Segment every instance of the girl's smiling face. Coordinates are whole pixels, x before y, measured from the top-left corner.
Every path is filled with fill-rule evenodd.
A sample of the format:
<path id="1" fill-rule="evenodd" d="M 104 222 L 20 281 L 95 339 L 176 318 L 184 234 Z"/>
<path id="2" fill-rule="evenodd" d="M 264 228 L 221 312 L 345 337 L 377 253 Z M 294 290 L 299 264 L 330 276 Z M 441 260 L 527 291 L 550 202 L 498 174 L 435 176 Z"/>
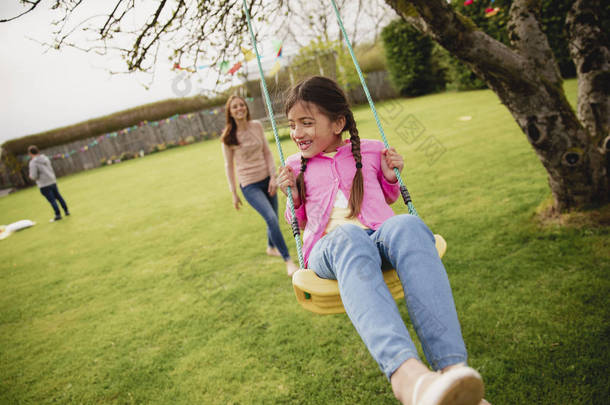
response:
<path id="1" fill-rule="evenodd" d="M 341 133 L 345 123 L 345 117 L 340 117 L 337 121 L 332 121 L 324 114 L 320 110 L 314 103 L 296 102 L 288 112 L 288 117 L 291 138 L 296 144 L 301 154 L 305 158 L 311 158 L 323 152 L 332 152 L 342 145 Z"/>
<path id="2" fill-rule="evenodd" d="M 244 100 L 236 96 L 231 102 L 229 108 L 231 116 L 237 121 L 242 120 L 246 120 L 248 116 L 248 108 Z"/>

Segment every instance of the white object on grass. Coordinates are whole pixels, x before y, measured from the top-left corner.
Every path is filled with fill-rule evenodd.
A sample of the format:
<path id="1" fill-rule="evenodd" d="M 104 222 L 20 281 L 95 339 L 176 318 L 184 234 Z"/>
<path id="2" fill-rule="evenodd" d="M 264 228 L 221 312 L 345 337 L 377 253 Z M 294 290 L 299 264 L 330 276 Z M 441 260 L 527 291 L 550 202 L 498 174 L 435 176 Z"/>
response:
<path id="1" fill-rule="evenodd" d="M 0 225 L 0 240 L 5 239 L 13 233 L 18 231 L 35 225 L 35 222 L 28 220 L 22 220 L 15 222 L 8 225 Z"/>

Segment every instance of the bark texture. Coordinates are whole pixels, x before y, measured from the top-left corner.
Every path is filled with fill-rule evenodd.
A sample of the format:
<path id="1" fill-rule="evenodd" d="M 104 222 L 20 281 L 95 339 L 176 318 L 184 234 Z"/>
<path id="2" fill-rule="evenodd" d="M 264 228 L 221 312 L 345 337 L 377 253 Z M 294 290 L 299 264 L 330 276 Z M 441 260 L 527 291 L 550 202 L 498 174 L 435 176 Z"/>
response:
<path id="1" fill-rule="evenodd" d="M 609 83 L 607 42 L 593 12 L 598 1 L 577 0 L 568 18 L 573 58 L 578 67 L 579 91 L 578 117 L 564 95 L 559 69 L 538 19 L 540 0 L 516 0 L 512 2 L 508 27 L 511 44 L 510 48 L 482 32 L 467 18 L 458 14 L 444 0 L 386 0 L 400 15 L 423 32 L 429 35 L 466 64 L 487 83 L 509 110 L 531 144 L 547 171 L 549 183 L 555 202 L 555 208 L 561 212 L 576 208 L 584 208 L 608 203 L 610 199 L 609 165 L 608 112 Z"/>

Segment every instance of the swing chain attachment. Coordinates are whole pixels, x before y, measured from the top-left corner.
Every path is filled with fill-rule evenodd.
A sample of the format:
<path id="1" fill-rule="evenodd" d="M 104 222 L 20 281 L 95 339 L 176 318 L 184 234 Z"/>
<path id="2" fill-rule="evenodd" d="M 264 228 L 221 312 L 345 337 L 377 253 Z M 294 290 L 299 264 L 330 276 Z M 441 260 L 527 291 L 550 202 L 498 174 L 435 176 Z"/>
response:
<path id="1" fill-rule="evenodd" d="M 258 51 L 256 38 L 252 27 L 250 15 L 248 7 L 247 0 L 243 0 L 243 7 L 246 17 L 247 23 L 256 57 L 263 89 L 264 97 L 272 127 L 273 133 L 278 150 L 281 166 L 284 167 L 285 163 L 283 152 L 281 146 L 271 101 L 265 79 L 260 56 Z M 294 222 L 296 215 L 292 195 L 291 188 L 287 186 L 287 198 L 292 216 L 293 220 L 293 224 L 292 227 L 295 240 L 300 268 L 304 270 L 304 261 L 301 244 L 300 233 L 298 226 L 298 221 L 295 229 Z"/>
<path id="2" fill-rule="evenodd" d="M 294 237 L 297 238 L 300 236 L 300 231 L 298 221 L 298 219 L 294 216 L 291 222 L 291 226 L 293 234 Z"/>
<path id="3" fill-rule="evenodd" d="M 335 0 L 330 0 L 333 6 L 337 21 L 350 54 L 357 72 L 365 94 L 374 117 L 380 134 L 386 149 L 390 147 L 386 137 L 367 85 L 348 36 L 343 24 L 339 11 L 335 2 Z M 408 208 L 409 214 L 417 216 L 418 215 L 411 201 L 411 198 L 407 190 L 399 170 L 394 167 L 394 171 L 398 180 L 403 198 Z"/>

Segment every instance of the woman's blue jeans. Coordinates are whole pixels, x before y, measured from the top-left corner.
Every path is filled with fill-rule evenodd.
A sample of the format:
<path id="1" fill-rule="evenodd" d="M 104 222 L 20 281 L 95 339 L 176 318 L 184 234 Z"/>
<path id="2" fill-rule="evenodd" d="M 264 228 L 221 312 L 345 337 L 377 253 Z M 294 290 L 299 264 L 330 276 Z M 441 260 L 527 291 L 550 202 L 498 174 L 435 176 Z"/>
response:
<path id="1" fill-rule="evenodd" d="M 377 231 L 366 230 L 350 224 L 340 226 L 319 240 L 310 253 L 308 267 L 312 269 L 322 278 L 337 280 L 343 304 L 350 319 L 370 352 L 388 379 L 403 362 L 411 358 L 419 359 L 416 348 L 401 317 L 395 302 L 383 279 L 382 269 L 395 268 L 403 287 L 409 316 L 422 345 L 425 356 L 431 366 L 436 370 L 468 360 L 447 274 L 435 247 L 434 236 L 420 218 L 410 215 L 399 215 L 386 220 Z"/>
<path id="2" fill-rule="evenodd" d="M 268 246 L 272 248 L 276 246 L 285 261 L 291 258 L 279 226 L 278 211 L 278 203 L 277 194 L 269 196 L 268 189 L 270 179 L 268 176 L 266 179 L 243 187 L 240 187 L 244 196 L 247 201 L 263 218 L 267 225 L 267 234 Z"/>

